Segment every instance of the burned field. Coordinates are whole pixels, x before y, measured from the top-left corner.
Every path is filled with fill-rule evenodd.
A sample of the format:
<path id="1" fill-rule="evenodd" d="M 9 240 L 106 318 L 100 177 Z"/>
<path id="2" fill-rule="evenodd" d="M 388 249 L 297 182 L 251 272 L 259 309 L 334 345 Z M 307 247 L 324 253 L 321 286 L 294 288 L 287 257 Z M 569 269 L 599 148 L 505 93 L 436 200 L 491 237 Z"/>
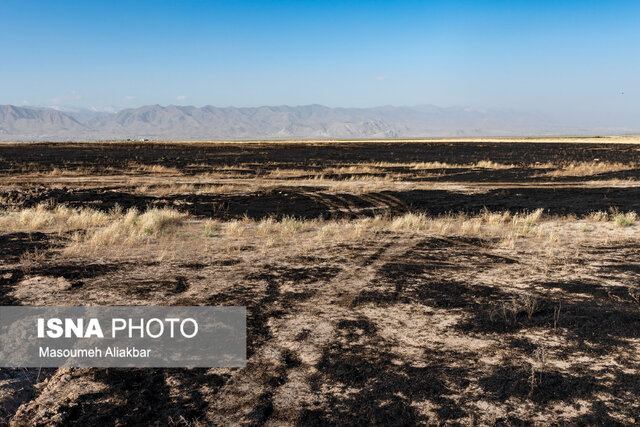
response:
<path id="1" fill-rule="evenodd" d="M 640 418 L 640 233 L 640 145 L 611 142 L 433 142 L 0 144 L 0 297 L 3 305 L 245 305 L 248 313 L 247 367 L 243 369 L 0 369 L 0 423 L 58 425 L 114 424 L 175 425 L 391 425 L 436 424 L 466 425 L 635 424 Z"/>

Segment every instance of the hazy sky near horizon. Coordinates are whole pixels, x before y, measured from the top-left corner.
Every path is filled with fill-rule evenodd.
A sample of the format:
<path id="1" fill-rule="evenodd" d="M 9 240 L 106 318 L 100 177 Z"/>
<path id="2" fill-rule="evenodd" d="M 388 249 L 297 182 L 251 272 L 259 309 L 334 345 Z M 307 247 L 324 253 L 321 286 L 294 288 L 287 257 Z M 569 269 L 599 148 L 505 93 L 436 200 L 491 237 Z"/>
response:
<path id="1" fill-rule="evenodd" d="M 0 2 L 0 53 L 0 104 L 133 107 L 148 104 L 239 106 L 321 104 L 331 106 L 359 106 L 432 104 L 442 106 L 459 105 L 492 108 L 558 111 L 640 117 L 640 0 L 600 1 L 323 1 L 95 1 L 7 0 Z"/>

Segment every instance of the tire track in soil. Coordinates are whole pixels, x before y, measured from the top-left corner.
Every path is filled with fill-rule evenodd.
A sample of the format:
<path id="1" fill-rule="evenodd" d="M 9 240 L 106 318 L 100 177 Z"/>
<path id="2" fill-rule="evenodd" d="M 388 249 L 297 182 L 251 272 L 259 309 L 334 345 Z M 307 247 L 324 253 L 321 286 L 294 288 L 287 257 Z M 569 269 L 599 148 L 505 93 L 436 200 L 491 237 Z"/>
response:
<path id="1" fill-rule="evenodd" d="M 405 212 L 409 210 L 409 206 L 407 205 L 399 199 L 393 196 L 383 193 L 377 192 L 375 193 L 367 193 L 363 195 L 384 205 L 394 213 L 401 213 Z"/>
<path id="2" fill-rule="evenodd" d="M 306 191 L 299 193 L 308 197 L 317 203 L 325 207 L 328 207 L 330 212 L 330 217 L 335 217 L 341 215 L 336 215 L 337 211 L 351 217 L 352 213 L 348 208 L 341 204 L 334 202 L 328 194 L 309 192 L 311 191 Z"/>
<path id="3" fill-rule="evenodd" d="M 390 204 L 389 202 L 382 199 L 372 194 L 362 194 L 357 196 L 361 201 L 367 203 L 371 204 L 371 207 L 365 209 L 370 210 L 372 214 L 397 214 L 398 212 L 397 208 L 394 204 Z"/>
<path id="4" fill-rule="evenodd" d="M 322 356 L 324 349 L 338 338 L 336 326 L 341 320 L 358 318 L 362 314 L 356 314 L 350 306 L 355 297 L 370 283 L 385 264 L 406 256 L 414 246 L 423 241 L 425 236 L 409 235 L 393 237 L 391 241 L 383 240 L 360 256 L 357 267 L 342 271 L 328 281 L 316 284 L 319 288 L 312 298 L 301 301 L 289 308 L 286 316 L 269 319 L 270 339 L 257 349 L 247 362 L 247 367 L 237 372 L 219 392 L 208 413 L 208 422 L 217 425 L 235 425 L 250 421 L 257 424 L 265 423 L 275 415 L 276 422 L 295 422 L 300 410 L 312 402 L 316 405 L 322 405 L 323 396 L 311 390 L 310 379 L 317 371 L 314 367 Z"/>
<path id="5" fill-rule="evenodd" d="M 398 214 L 409 211 L 409 207 L 405 203 L 394 197 L 380 193 L 352 194 L 338 194 L 306 191 L 300 193 L 310 198 L 320 205 L 327 207 L 332 211 L 331 217 L 335 217 L 338 212 L 349 217 L 357 217 L 361 216 L 362 212 L 368 211 L 374 213 L 380 212 L 381 213 Z M 358 206 L 355 201 L 347 199 L 351 196 L 362 205 Z"/>

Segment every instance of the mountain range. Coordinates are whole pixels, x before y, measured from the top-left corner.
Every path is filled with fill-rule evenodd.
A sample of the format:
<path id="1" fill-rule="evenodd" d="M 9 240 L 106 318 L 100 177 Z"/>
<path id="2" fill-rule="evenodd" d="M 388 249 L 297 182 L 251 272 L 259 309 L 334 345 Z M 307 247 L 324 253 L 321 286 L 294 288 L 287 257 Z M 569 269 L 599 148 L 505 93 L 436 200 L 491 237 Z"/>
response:
<path id="1" fill-rule="evenodd" d="M 596 127 L 568 125 L 551 116 L 529 113 L 454 107 L 445 108 L 427 105 L 414 107 L 334 108 L 318 105 L 296 106 L 270 106 L 241 108 L 208 106 L 200 107 L 168 105 L 151 105 L 114 112 L 66 111 L 50 108 L 21 107 L 10 105 L 0 105 L 0 140 L 9 141 L 149 139 L 180 140 L 261 139 L 369 138 L 389 138 L 471 136 L 554 135 L 608 133 L 631 133 L 640 129 Z"/>

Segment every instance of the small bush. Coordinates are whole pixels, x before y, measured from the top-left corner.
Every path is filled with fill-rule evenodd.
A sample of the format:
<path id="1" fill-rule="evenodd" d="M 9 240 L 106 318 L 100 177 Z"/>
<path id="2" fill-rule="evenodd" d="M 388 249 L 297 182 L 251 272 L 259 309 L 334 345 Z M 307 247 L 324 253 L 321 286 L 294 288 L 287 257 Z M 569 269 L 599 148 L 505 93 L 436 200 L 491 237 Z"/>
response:
<path id="1" fill-rule="evenodd" d="M 204 235 L 207 237 L 215 237 L 219 236 L 222 229 L 221 224 L 219 221 L 213 220 L 206 220 L 204 223 Z"/>
<path id="2" fill-rule="evenodd" d="M 21 255 L 19 260 L 20 268 L 24 274 L 30 274 L 33 270 L 36 267 L 44 261 L 46 257 L 45 251 L 36 249 L 32 252 L 27 252 Z"/>
<path id="3" fill-rule="evenodd" d="M 634 212 L 629 212 L 625 214 L 616 214 L 612 217 L 618 227 L 628 227 L 632 225 L 637 219 L 637 214 Z"/>

